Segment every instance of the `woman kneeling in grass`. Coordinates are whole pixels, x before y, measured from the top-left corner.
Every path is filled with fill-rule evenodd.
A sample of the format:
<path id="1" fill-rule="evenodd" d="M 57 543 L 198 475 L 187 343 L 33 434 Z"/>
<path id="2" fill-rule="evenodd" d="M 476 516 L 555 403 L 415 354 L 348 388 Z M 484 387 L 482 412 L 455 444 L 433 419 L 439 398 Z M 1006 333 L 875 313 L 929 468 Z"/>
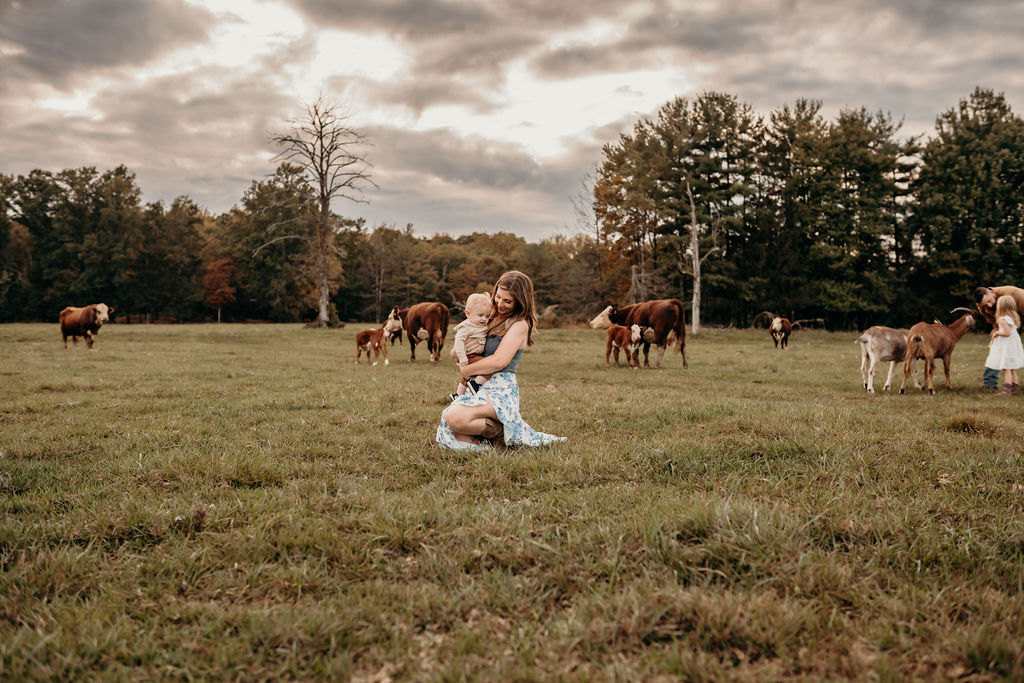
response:
<path id="1" fill-rule="evenodd" d="M 533 343 L 532 334 L 536 321 L 533 285 L 529 277 L 518 271 L 509 271 L 502 275 L 495 284 L 483 358 L 459 366 L 464 377 L 493 374 L 477 393 L 460 396 L 444 410 L 437 431 L 437 441 L 441 446 L 454 449 L 480 449 L 488 446 L 485 440 L 500 444 L 538 446 L 566 440 L 562 437 L 536 431 L 521 418 L 519 404 L 519 395 L 516 373 L 523 351 Z"/>

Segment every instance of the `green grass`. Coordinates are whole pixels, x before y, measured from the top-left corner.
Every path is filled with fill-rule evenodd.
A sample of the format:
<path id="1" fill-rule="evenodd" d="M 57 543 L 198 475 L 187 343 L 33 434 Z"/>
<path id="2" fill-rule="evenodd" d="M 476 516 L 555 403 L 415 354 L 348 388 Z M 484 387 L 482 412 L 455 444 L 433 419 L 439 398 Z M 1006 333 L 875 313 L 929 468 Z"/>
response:
<path id="1" fill-rule="evenodd" d="M 763 330 L 707 330 L 688 344 L 689 370 L 670 354 L 659 371 L 604 367 L 604 333 L 583 329 L 541 330 L 519 371 L 525 419 L 538 429 L 570 437 L 554 447 L 469 454 L 434 446 L 436 422 L 457 379 L 453 363 L 408 362 L 408 346 L 392 347 L 390 367 L 355 366 L 354 335 L 364 324 L 326 331 L 283 325 L 104 326 L 93 351 L 62 348 L 57 325 L 0 325 L 0 679 L 150 678 L 422 680 L 927 679 L 1021 679 L 1024 675 L 1024 397 L 995 396 L 980 389 L 986 338 L 969 335 L 953 353 L 953 392 L 868 395 L 861 386 L 856 335 L 800 330 L 783 353 Z"/>

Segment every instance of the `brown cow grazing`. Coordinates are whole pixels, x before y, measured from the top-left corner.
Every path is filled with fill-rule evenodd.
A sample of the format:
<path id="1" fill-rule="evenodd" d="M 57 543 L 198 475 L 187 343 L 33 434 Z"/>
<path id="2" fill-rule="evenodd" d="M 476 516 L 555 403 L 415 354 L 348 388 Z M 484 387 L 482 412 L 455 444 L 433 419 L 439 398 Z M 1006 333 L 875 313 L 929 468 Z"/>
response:
<path id="1" fill-rule="evenodd" d="M 432 362 L 438 362 L 447 332 L 450 314 L 448 309 L 442 302 L 422 302 L 398 311 L 403 327 L 408 337 L 411 350 L 410 362 L 415 361 L 415 352 L 416 344 L 420 341 L 427 341 L 428 349 L 430 353 Z"/>
<path id="2" fill-rule="evenodd" d="M 77 345 L 78 337 L 82 336 L 85 340 L 88 348 L 92 349 L 95 337 L 103 323 L 110 321 L 108 316 L 114 312 L 114 308 L 103 303 L 99 303 L 80 308 L 76 307 L 65 307 L 59 314 L 60 325 L 65 349 L 66 349 L 68 336 L 72 338 L 73 344 Z"/>
<path id="3" fill-rule="evenodd" d="M 784 349 L 787 347 L 789 337 L 792 331 L 792 324 L 788 319 L 781 317 L 774 317 L 771 322 L 769 329 L 771 337 L 775 343 L 775 347 Z"/>
<path id="4" fill-rule="evenodd" d="M 608 327 L 606 343 L 606 365 L 610 365 L 610 356 L 614 350 L 615 365 L 620 366 L 620 349 L 624 350 L 628 368 L 639 369 L 638 355 L 641 338 L 641 327 L 635 324 L 628 328 L 620 325 L 613 324 Z"/>
<path id="5" fill-rule="evenodd" d="M 631 326 L 635 324 L 644 329 L 642 342 L 645 359 L 644 367 L 649 367 L 649 348 L 652 343 L 660 348 L 654 367 L 659 368 L 668 344 L 675 344 L 682 355 L 684 369 L 688 367 L 685 351 L 685 309 L 683 303 L 677 299 L 662 299 L 649 301 L 622 307 L 608 306 L 590 322 L 590 327 L 596 329 L 604 329 L 613 324 Z"/>
<path id="6" fill-rule="evenodd" d="M 387 325 L 375 329 L 363 330 L 356 335 L 357 357 L 355 362 L 358 366 L 362 351 L 366 350 L 367 357 L 367 363 L 370 364 L 370 358 L 371 350 L 376 352 L 371 366 L 377 366 L 381 353 L 384 357 L 384 366 L 389 365 L 388 354 L 388 348 L 386 343 Z"/>

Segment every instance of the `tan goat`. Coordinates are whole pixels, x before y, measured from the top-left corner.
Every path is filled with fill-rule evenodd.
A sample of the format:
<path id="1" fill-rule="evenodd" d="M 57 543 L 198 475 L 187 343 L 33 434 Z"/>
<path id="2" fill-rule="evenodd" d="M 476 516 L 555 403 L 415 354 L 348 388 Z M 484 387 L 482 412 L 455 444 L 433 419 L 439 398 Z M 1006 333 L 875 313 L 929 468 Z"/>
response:
<path id="1" fill-rule="evenodd" d="M 861 370 L 864 387 L 869 393 L 874 393 L 874 379 L 876 368 L 879 363 L 888 361 L 890 363 L 883 391 L 889 391 L 896 365 L 905 361 L 907 346 L 908 329 L 896 329 L 884 326 L 872 326 L 865 331 L 855 342 L 861 345 Z M 916 365 L 912 366 L 915 387 L 921 388 L 916 371 Z"/>
<path id="2" fill-rule="evenodd" d="M 905 393 L 905 388 L 915 362 L 920 358 L 925 360 L 924 389 L 928 390 L 930 394 L 934 394 L 933 377 L 936 358 L 943 358 L 945 377 L 945 389 L 951 389 L 950 376 L 951 354 L 956 344 L 969 330 L 974 329 L 976 323 L 973 312 L 966 308 L 957 308 L 951 312 L 966 311 L 959 319 L 949 324 L 919 322 L 911 327 L 907 336 L 907 350 L 904 367 L 904 378 L 899 390 L 900 395 Z"/>

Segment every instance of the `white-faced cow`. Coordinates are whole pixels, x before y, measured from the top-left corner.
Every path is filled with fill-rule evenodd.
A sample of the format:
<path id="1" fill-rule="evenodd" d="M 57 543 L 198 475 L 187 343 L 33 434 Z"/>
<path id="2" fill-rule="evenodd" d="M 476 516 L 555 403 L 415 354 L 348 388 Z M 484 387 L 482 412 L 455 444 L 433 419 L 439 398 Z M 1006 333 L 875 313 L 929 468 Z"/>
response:
<path id="1" fill-rule="evenodd" d="M 605 329 L 612 324 L 631 326 L 635 324 L 644 329 L 642 341 L 646 367 L 650 367 L 649 360 L 649 348 L 652 343 L 660 348 L 654 367 L 659 368 L 668 344 L 675 344 L 682 355 L 684 369 L 688 367 L 685 351 L 685 309 L 683 303 L 677 299 L 662 299 L 649 301 L 622 307 L 608 306 L 590 322 L 590 327 L 596 329 Z"/>
<path id="2" fill-rule="evenodd" d="M 415 349 L 418 342 L 426 340 L 432 361 L 438 363 L 447 332 L 450 315 L 448 308 L 441 302 L 420 302 L 408 308 L 399 310 L 398 314 L 409 340 L 411 352 L 410 361 L 415 361 Z"/>
<path id="3" fill-rule="evenodd" d="M 398 306 L 395 306 L 387 317 L 385 326 L 387 338 L 392 347 L 396 340 L 400 345 L 402 342 L 403 325 Z"/>
<path id="4" fill-rule="evenodd" d="M 773 318 L 769 327 L 770 335 L 775 343 L 775 347 L 785 349 L 788 344 L 788 340 L 791 334 L 793 325 L 787 318 L 778 317 Z"/>
<path id="5" fill-rule="evenodd" d="M 639 369 L 638 357 L 639 347 L 641 340 L 641 327 L 635 324 L 629 327 L 613 324 L 608 327 L 606 346 L 606 365 L 610 365 L 610 357 L 613 352 L 617 367 L 620 365 L 620 349 L 625 351 L 627 366 L 634 369 Z"/>
<path id="6" fill-rule="evenodd" d="M 73 344 L 77 344 L 79 335 L 84 338 L 88 348 L 92 349 L 95 337 L 103 323 L 110 321 L 108 316 L 114 312 L 114 308 L 102 303 L 81 307 L 66 307 L 59 314 L 60 325 L 65 349 L 66 349 L 68 336 L 72 338 Z"/>

